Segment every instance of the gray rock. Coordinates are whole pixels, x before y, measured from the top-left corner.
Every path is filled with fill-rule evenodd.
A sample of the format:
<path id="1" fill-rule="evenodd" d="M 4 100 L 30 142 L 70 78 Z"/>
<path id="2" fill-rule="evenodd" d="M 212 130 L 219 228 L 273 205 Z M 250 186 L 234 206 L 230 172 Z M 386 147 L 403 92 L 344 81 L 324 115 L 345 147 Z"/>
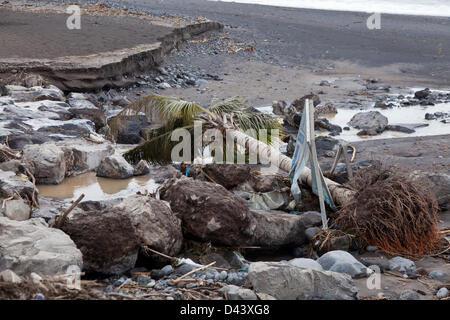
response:
<path id="1" fill-rule="evenodd" d="M 228 251 L 223 254 L 223 257 L 227 260 L 231 267 L 239 269 L 246 268 L 247 268 L 249 264 L 247 260 L 237 251 Z"/>
<path id="2" fill-rule="evenodd" d="M 232 246 L 253 245 L 252 236 L 256 225 L 245 200 L 227 190 L 223 186 L 198 180 L 184 178 L 178 180 L 162 195 L 162 199 L 168 201 L 173 211 L 181 217 L 182 219 L 185 232 L 195 237 L 206 241 L 210 241 L 216 244 L 228 246 Z"/>
<path id="3" fill-rule="evenodd" d="M 272 105 L 272 109 L 274 114 L 277 115 L 285 115 L 287 107 L 288 107 L 287 103 L 284 101 L 274 101 Z"/>
<path id="4" fill-rule="evenodd" d="M 429 275 L 430 277 L 437 280 L 441 280 L 441 281 L 445 279 L 447 275 L 443 271 L 439 270 L 434 270 L 429 273 Z"/>
<path id="5" fill-rule="evenodd" d="M 158 84 L 157 88 L 158 87 L 159 89 L 163 89 L 162 90 L 171 88 L 171 85 L 169 83 L 165 82 Z"/>
<path id="6" fill-rule="evenodd" d="M 414 97 L 418 99 L 424 99 L 428 97 L 431 93 L 430 89 L 428 88 L 423 89 L 425 90 L 420 90 L 415 92 Z"/>
<path id="7" fill-rule="evenodd" d="M 183 275 L 193 270 L 199 266 L 188 264 L 186 263 L 178 267 L 175 271 L 176 274 L 179 275 Z"/>
<path id="8" fill-rule="evenodd" d="M 389 266 L 390 270 L 395 271 L 397 271 L 403 273 L 414 273 L 416 270 L 416 266 L 414 262 L 408 259 L 401 257 L 395 257 L 389 260 Z"/>
<path id="9" fill-rule="evenodd" d="M 345 235 L 343 236 L 335 237 L 330 240 L 330 245 L 325 247 L 320 250 L 318 250 L 320 255 L 328 251 L 335 251 L 339 250 L 344 251 L 348 251 L 350 248 L 350 244 L 351 240 L 350 240 L 349 236 Z"/>
<path id="10" fill-rule="evenodd" d="M 23 160 L 31 170 L 36 180 L 36 184 L 59 184 L 64 180 L 66 172 L 66 164 L 63 150 L 59 147 L 52 143 L 47 143 L 40 145 L 26 145 L 23 150 Z"/>
<path id="11" fill-rule="evenodd" d="M 378 132 L 382 132 L 388 124 L 388 118 L 384 116 L 378 111 L 372 111 L 368 112 L 361 112 L 354 115 L 348 124 L 353 127 L 358 129 L 369 130 L 374 130 Z"/>
<path id="12" fill-rule="evenodd" d="M 120 155 L 112 155 L 105 158 L 101 161 L 99 166 L 97 170 L 97 176 L 118 179 L 125 179 L 133 176 L 134 170 L 132 166 Z"/>
<path id="13" fill-rule="evenodd" d="M 167 203 L 145 196 L 134 195 L 113 206 L 108 206 L 104 209 L 88 211 L 74 210 L 70 216 L 68 221 L 64 223 L 63 229 L 75 242 L 82 249 L 86 270 L 108 274 L 119 274 L 133 268 L 135 264 L 139 247 L 146 246 L 168 255 L 176 255 L 181 248 L 183 238 L 179 219 L 172 212 Z M 158 260 L 159 256 L 155 257 L 151 258 Z"/>
<path id="14" fill-rule="evenodd" d="M 228 275 L 227 271 L 223 271 L 225 270 L 221 271 L 218 277 L 218 279 L 221 281 L 225 281 L 223 280 L 227 279 Z"/>
<path id="15" fill-rule="evenodd" d="M 413 290 L 408 290 L 410 289 L 406 290 L 405 290 L 400 293 L 399 298 L 401 300 L 420 300 L 420 296 L 419 293 Z"/>
<path id="16" fill-rule="evenodd" d="M 368 246 L 364 249 L 368 252 L 373 252 L 377 251 L 377 247 L 376 246 L 372 246 L 370 245 Z"/>
<path id="17" fill-rule="evenodd" d="M 305 228 L 309 228 L 319 226 L 323 225 L 322 224 L 322 220 L 321 215 L 319 212 L 313 211 L 306 211 L 308 212 L 301 213 L 299 216 L 301 220 L 305 227 Z"/>
<path id="18" fill-rule="evenodd" d="M 67 102 L 71 108 L 79 110 L 82 109 L 97 109 L 97 107 L 91 102 L 87 100 L 78 98 L 69 98 Z"/>
<path id="19" fill-rule="evenodd" d="M 448 297 L 449 295 L 449 290 L 445 287 L 441 287 L 443 288 L 440 288 L 436 294 L 436 295 L 438 299 L 442 299 Z"/>
<path id="20" fill-rule="evenodd" d="M 174 270 L 172 266 L 171 265 L 167 265 L 160 270 L 163 272 L 164 276 L 167 276 L 171 274 Z"/>
<path id="21" fill-rule="evenodd" d="M 12 283 L 17 284 L 22 282 L 22 279 L 15 273 L 11 270 L 8 269 L 1 272 L 0 273 L 0 281 Z"/>
<path id="22" fill-rule="evenodd" d="M 86 139 L 75 138 L 77 139 L 66 139 L 60 142 L 54 143 L 61 148 L 64 152 L 66 159 L 70 159 L 69 164 L 66 164 L 66 175 L 69 176 L 88 171 L 96 171 L 101 162 L 104 158 L 113 154 L 114 150 L 111 143 L 106 141 L 100 144 L 93 143 L 85 140 Z"/>
<path id="23" fill-rule="evenodd" d="M 18 221 L 22 221 L 27 220 L 30 218 L 31 213 L 31 209 L 28 203 L 22 199 L 17 199 L 19 200 L 10 200 L 5 202 L 4 208 L 0 208 L 0 215 L 2 214 L 10 219 Z"/>
<path id="24" fill-rule="evenodd" d="M 310 227 L 305 230 L 305 235 L 308 242 L 310 242 L 312 239 L 321 229 L 317 227 Z"/>
<path id="25" fill-rule="evenodd" d="M 302 217 L 277 211 L 270 211 L 256 210 L 250 212 L 253 217 L 253 221 L 251 227 L 253 231 L 253 238 L 252 243 L 254 245 L 271 248 L 274 248 L 286 246 L 299 246 L 305 243 L 305 229 Z"/>
<path id="26" fill-rule="evenodd" d="M 10 160 L 8 161 L 7 161 L 0 163 L 0 170 L 7 171 L 11 171 L 15 173 L 24 172 L 24 168 L 22 164 L 19 160 Z"/>
<path id="27" fill-rule="evenodd" d="M 140 160 L 136 165 L 134 168 L 133 176 L 139 176 L 148 174 L 150 172 L 150 168 L 148 164 L 145 160 Z"/>
<path id="28" fill-rule="evenodd" d="M 0 170 L 0 197 L 5 198 L 18 194 L 22 197 L 31 199 L 34 188 L 32 183 L 28 180 L 17 176 L 14 172 L 8 171 L 4 171 Z"/>
<path id="29" fill-rule="evenodd" d="M 333 272 L 299 268 L 282 263 L 272 262 L 257 262 L 250 265 L 248 277 L 256 293 L 264 293 L 281 300 L 315 300 L 319 299 L 336 300 L 353 300 L 357 299 L 358 290 L 355 286 L 350 276 L 343 274 Z"/>
<path id="30" fill-rule="evenodd" d="M 54 275 L 66 273 L 68 266 L 78 266 L 81 270 L 83 265 L 82 254 L 77 248 L 74 242 L 65 233 L 58 229 L 53 228 L 49 228 L 43 219 L 30 219 L 26 221 L 16 221 L 6 218 L 0 217 L 0 270 L 10 269 L 19 275 L 27 275 L 34 272 L 44 275 Z"/>
<path id="31" fill-rule="evenodd" d="M 256 295 L 252 290 L 238 287 L 239 286 L 232 285 L 228 285 L 223 288 L 224 289 L 224 293 L 228 300 L 258 300 L 258 299 Z"/>
<path id="32" fill-rule="evenodd" d="M 149 276 L 145 275 L 139 275 L 136 280 L 137 280 L 137 283 L 141 286 L 147 286 L 152 280 L 153 279 Z"/>
<path id="33" fill-rule="evenodd" d="M 296 267 L 310 269 L 316 270 L 323 271 L 323 269 L 321 265 L 316 261 L 312 259 L 306 258 L 297 258 L 289 261 L 288 260 L 288 264 L 289 264 Z"/>
<path id="34" fill-rule="evenodd" d="M 368 269 L 364 265 L 357 260 L 349 253 L 345 251 L 338 250 L 332 251 L 326 253 L 317 260 L 324 270 L 334 271 L 333 272 L 345 273 L 349 275 L 354 278 L 369 276 Z"/>

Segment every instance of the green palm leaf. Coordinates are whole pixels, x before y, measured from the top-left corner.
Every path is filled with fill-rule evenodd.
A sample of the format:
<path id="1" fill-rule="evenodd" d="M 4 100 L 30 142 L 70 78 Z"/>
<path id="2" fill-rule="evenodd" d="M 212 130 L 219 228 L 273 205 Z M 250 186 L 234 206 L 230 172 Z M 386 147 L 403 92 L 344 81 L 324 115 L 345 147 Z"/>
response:
<path id="1" fill-rule="evenodd" d="M 195 119 L 202 121 L 204 130 L 213 127 L 220 126 L 221 120 L 225 116 L 230 119 L 239 130 L 248 132 L 254 138 L 259 139 L 258 132 L 261 128 L 267 130 L 268 143 L 271 143 L 271 130 L 282 128 L 278 120 L 264 113 L 252 112 L 249 108 L 244 98 L 238 96 L 223 100 L 213 100 L 210 107 L 206 109 L 195 103 L 178 98 L 150 95 L 137 100 L 126 107 L 109 122 L 110 129 L 107 133 L 112 139 L 116 138 L 119 131 L 126 126 L 127 121 L 136 118 L 143 113 L 152 120 L 163 121 L 162 125 L 149 131 L 144 143 L 125 153 L 124 157 L 130 162 L 135 163 L 142 159 L 148 160 L 154 163 L 163 164 L 171 163 L 171 151 L 178 142 L 171 140 L 172 132 L 180 127 L 190 130 L 192 136 Z"/>

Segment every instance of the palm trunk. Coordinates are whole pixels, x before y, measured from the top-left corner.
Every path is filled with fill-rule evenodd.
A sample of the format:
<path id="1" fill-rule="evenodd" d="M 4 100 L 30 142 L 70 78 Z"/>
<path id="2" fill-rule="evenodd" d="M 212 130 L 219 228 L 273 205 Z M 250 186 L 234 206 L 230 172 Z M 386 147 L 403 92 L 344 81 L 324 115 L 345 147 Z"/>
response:
<path id="1" fill-rule="evenodd" d="M 233 139 L 241 146 L 248 148 L 250 152 L 252 152 L 262 158 L 284 171 L 289 172 L 291 168 L 292 159 L 284 155 L 275 148 L 253 138 L 238 130 L 230 129 L 226 130 L 227 138 Z M 353 198 L 354 194 L 354 191 L 350 190 L 339 184 L 325 177 L 325 183 L 326 183 L 335 203 L 339 205 L 343 205 Z M 312 180 L 313 182 L 311 171 L 309 168 L 305 167 L 301 173 L 300 182 L 312 186 Z"/>

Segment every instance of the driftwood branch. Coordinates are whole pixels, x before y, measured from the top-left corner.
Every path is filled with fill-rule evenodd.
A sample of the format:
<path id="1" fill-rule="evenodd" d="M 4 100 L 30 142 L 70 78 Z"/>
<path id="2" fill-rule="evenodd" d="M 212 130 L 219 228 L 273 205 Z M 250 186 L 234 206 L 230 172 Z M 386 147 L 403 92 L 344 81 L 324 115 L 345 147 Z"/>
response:
<path id="1" fill-rule="evenodd" d="M 182 276 L 181 276 L 175 280 L 171 279 L 171 282 L 175 284 L 181 281 L 186 277 L 199 271 L 203 270 L 212 266 L 217 262 L 215 261 L 207 265 L 197 268 L 194 269 L 187 273 Z"/>
<path id="2" fill-rule="evenodd" d="M 79 197 L 63 214 L 56 222 L 54 227 L 57 228 L 61 228 L 65 220 L 68 215 L 79 203 L 84 197 L 86 195 L 82 194 Z"/>

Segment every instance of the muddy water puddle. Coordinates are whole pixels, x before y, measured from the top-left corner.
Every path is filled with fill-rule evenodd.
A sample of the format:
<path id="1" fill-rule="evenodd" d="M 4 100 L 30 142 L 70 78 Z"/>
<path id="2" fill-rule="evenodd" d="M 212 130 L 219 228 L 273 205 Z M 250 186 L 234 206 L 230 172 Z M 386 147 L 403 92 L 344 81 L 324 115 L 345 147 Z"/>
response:
<path id="1" fill-rule="evenodd" d="M 98 201 L 124 197 L 134 194 L 139 191 L 142 192 L 155 192 L 158 186 L 150 175 L 134 177 L 127 179 L 112 179 L 97 177 L 94 171 L 74 177 L 66 178 L 60 185 L 38 185 L 39 196 L 49 198 L 60 200 L 76 200 L 81 194 L 85 194 L 83 201 L 94 200 Z"/>
<path id="2" fill-rule="evenodd" d="M 355 141 L 394 138 L 450 134 L 450 124 L 441 122 L 440 120 L 425 120 L 425 114 L 439 112 L 450 113 L 450 103 L 444 103 L 433 106 L 422 106 L 394 107 L 390 109 L 371 108 L 357 109 L 345 109 L 339 108 L 337 114 L 329 114 L 318 116 L 328 119 L 332 124 L 341 126 L 341 128 L 348 127 L 348 123 L 355 114 L 362 112 L 377 111 L 387 117 L 390 125 L 399 125 L 414 129 L 416 131 L 410 134 L 396 131 L 387 130 L 380 134 L 375 136 L 358 136 L 357 133 L 361 130 L 350 127 L 350 130 L 343 130 L 340 135 L 334 138 L 346 140 L 350 142 Z M 271 106 L 257 107 L 257 109 L 264 113 L 273 114 Z M 324 130 L 315 132 L 320 136 L 326 136 L 330 133 Z"/>
<path id="3" fill-rule="evenodd" d="M 425 114 L 439 112 L 450 113 L 450 104 L 438 104 L 434 106 L 420 106 L 394 107 L 390 109 L 385 109 L 373 108 L 361 110 L 349 109 L 338 109 L 338 113 L 333 115 L 324 115 L 332 124 L 338 125 L 344 128 L 350 120 L 355 114 L 360 112 L 377 111 L 387 117 L 390 125 L 400 125 L 413 128 L 415 132 L 410 134 L 396 131 L 387 130 L 380 134 L 375 136 L 358 136 L 359 129 L 350 128 L 350 130 L 344 130 L 337 138 L 349 141 L 357 141 L 375 139 L 395 138 L 421 136 L 430 136 L 435 135 L 450 134 L 450 125 L 437 120 L 425 120 Z M 328 132 L 322 132 L 317 135 L 328 135 Z M 424 125 L 418 127 L 418 125 Z"/>

